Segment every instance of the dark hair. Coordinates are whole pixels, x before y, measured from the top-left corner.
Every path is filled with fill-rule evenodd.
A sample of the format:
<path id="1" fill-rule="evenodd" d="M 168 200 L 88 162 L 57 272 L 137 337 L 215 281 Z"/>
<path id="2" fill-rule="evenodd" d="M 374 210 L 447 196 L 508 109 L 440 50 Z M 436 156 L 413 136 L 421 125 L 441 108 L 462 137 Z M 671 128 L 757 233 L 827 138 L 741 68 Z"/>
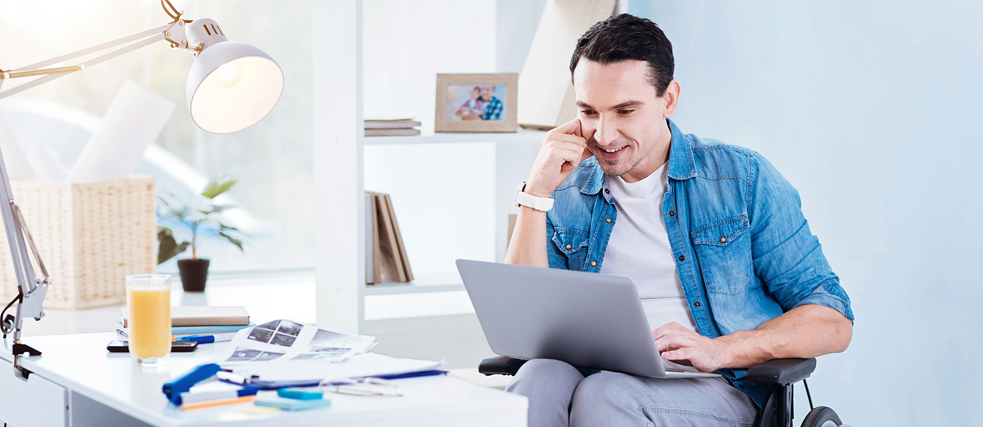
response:
<path id="1" fill-rule="evenodd" d="M 569 66 L 572 75 L 581 57 L 606 65 L 627 60 L 638 60 L 647 62 L 649 66 L 648 76 L 651 84 L 656 88 L 658 96 L 662 96 L 669 83 L 673 79 L 674 63 L 671 43 L 660 28 L 653 21 L 627 14 L 620 14 L 599 22 L 592 26 L 578 41 Z"/>

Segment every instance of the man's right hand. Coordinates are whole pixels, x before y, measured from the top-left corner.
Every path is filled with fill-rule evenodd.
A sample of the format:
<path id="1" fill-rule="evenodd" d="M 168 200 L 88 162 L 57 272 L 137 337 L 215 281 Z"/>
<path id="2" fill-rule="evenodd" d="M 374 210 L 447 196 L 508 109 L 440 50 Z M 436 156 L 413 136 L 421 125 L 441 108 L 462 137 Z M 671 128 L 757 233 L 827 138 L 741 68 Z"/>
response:
<path id="1" fill-rule="evenodd" d="M 575 119 L 548 132 L 547 136 L 535 162 L 530 177 L 526 182 L 525 193 L 539 197 L 547 197 L 565 180 L 580 163 L 593 155 L 587 147 L 586 139 L 582 133 L 580 119 Z"/>

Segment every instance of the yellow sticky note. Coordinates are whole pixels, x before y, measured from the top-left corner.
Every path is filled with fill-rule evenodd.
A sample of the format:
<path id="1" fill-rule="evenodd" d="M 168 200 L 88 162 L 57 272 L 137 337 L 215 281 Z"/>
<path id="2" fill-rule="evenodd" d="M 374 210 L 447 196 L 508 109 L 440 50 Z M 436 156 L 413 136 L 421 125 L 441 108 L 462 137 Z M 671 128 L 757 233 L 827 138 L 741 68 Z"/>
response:
<path id="1" fill-rule="evenodd" d="M 276 412 L 279 412 L 281 409 L 273 407 L 253 406 L 244 406 L 235 409 L 235 411 L 240 412 L 255 414 L 264 414 Z"/>

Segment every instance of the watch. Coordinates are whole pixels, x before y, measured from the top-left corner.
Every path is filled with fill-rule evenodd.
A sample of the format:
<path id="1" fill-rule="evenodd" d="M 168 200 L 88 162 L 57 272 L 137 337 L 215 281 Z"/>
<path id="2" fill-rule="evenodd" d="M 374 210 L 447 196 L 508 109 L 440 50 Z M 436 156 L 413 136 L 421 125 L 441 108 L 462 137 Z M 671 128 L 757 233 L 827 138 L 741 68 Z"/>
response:
<path id="1" fill-rule="evenodd" d="M 523 192 L 526 185 L 525 180 L 518 185 L 516 192 L 515 201 L 516 206 L 524 206 L 545 212 L 550 210 L 553 206 L 554 202 L 554 197 L 537 197 Z"/>

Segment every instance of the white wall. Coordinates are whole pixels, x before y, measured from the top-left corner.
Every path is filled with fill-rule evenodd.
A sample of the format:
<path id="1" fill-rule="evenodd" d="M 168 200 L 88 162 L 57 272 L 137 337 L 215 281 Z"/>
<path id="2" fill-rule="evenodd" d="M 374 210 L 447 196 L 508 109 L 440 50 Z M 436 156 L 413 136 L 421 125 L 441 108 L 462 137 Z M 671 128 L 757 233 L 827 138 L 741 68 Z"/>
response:
<path id="1" fill-rule="evenodd" d="M 845 354 L 823 356 L 810 384 L 816 404 L 831 406 L 853 426 L 977 425 L 983 416 L 982 370 L 978 363 L 983 350 L 983 293 L 976 268 L 983 252 L 976 236 L 983 210 L 979 184 L 983 179 L 980 161 L 983 150 L 978 125 L 983 108 L 983 85 L 981 78 L 983 41 L 978 23 L 983 3 L 967 1 L 864 2 L 658 1 L 631 0 L 630 12 L 655 20 L 673 43 L 682 96 L 675 119 L 683 131 L 755 149 L 772 161 L 801 192 L 805 214 L 851 299 L 856 316 L 854 340 Z M 800 420 L 808 408 L 800 388 L 795 408 Z"/>

